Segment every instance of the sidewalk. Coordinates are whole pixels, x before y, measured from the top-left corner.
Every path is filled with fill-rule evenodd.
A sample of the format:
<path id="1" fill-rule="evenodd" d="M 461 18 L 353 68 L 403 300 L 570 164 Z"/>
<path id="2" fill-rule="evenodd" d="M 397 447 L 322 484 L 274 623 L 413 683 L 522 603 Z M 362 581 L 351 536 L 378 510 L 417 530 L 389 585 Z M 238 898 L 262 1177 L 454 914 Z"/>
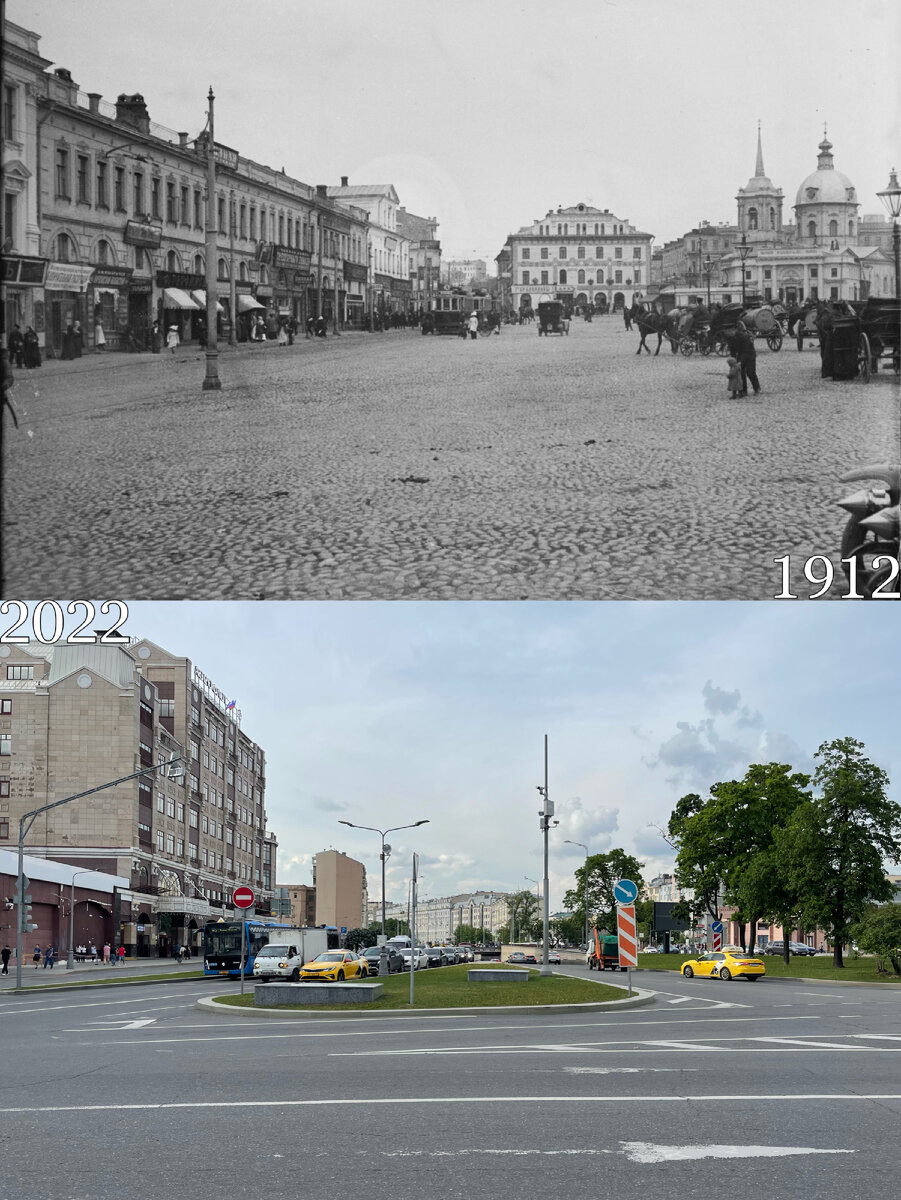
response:
<path id="1" fill-rule="evenodd" d="M 124 964 L 115 966 L 98 963 L 77 964 L 71 971 L 66 968 L 66 959 L 57 960 L 53 968 L 45 969 L 42 964 L 36 971 L 30 957 L 23 962 L 22 979 L 23 987 L 44 986 L 98 979 L 113 982 L 118 979 L 125 980 L 151 975 L 171 975 L 175 978 L 203 970 L 203 959 L 195 956 L 183 964 L 174 959 L 148 958 L 127 958 Z M 15 987 L 15 959 L 10 959 L 8 976 L 0 975 L 0 991 Z"/>

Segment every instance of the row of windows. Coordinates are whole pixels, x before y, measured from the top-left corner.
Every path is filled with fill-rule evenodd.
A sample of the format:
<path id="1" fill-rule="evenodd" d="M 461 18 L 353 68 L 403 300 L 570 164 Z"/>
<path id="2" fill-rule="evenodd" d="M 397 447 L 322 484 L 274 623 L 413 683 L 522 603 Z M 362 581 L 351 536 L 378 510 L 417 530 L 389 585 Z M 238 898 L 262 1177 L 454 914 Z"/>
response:
<path id="1" fill-rule="evenodd" d="M 34 679 L 34 665 L 27 666 L 21 665 L 7 665 L 6 672 L 6 678 L 10 680 L 30 679 Z"/>
<path id="2" fill-rule="evenodd" d="M 589 236 L 588 223 L 578 223 L 573 226 L 573 235 L 578 236 Z M 569 235 L 569 223 L 557 223 L 556 228 L 556 235 L 565 237 Z M 594 223 L 593 230 L 594 236 L 606 236 L 606 223 Z M 625 229 L 625 225 L 616 223 L 611 226 L 611 235 L 622 235 Z M 552 236 L 553 232 L 551 225 L 539 225 L 539 234 L 543 236 Z"/>
<path id="3" fill-rule="evenodd" d="M 593 257 L 599 261 L 610 257 L 609 248 L 597 246 Z M 560 247 L 557 254 L 560 259 L 573 258 L 572 248 Z M 587 249 L 583 244 L 577 247 L 575 258 L 584 259 L 587 255 Z M 613 258 L 618 259 L 624 258 L 624 249 L 620 245 L 614 248 Z M 550 252 L 548 247 L 539 247 L 540 259 L 545 260 L 549 258 Z M 633 247 L 632 252 L 633 259 L 642 259 L 642 247 Z M 524 260 L 528 260 L 531 256 L 529 247 L 522 247 L 520 256 Z"/>
<path id="4" fill-rule="evenodd" d="M 549 270 L 540 270 L 540 279 L 533 280 L 529 271 L 525 269 L 522 273 L 522 284 L 527 286 L 534 282 L 543 285 L 550 285 Z M 577 284 L 584 284 L 588 282 L 605 283 L 604 270 L 598 270 L 594 281 L 587 280 L 586 271 L 580 269 L 577 273 Z M 611 279 L 609 271 L 606 283 L 623 283 L 623 270 L 615 270 Z M 564 268 L 557 273 L 556 283 L 565 286 L 568 282 L 568 273 Z M 631 278 L 635 284 L 641 284 L 641 267 L 635 267 Z"/>
<path id="5" fill-rule="evenodd" d="M 203 230 L 206 225 L 205 189 L 132 169 L 130 181 L 125 167 L 110 164 L 105 157 L 96 158 L 93 171 L 91 156 L 77 153 L 74 157 L 74 198 L 76 202 L 132 215 Z M 237 202 L 219 192 L 217 196 L 217 230 L 239 239 L 270 241 L 293 248 L 313 251 L 318 231 L 312 219 L 288 214 L 244 201 Z M 349 235 L 322 227 L 323 253 L 330 257 L 340 257 L 363 263 L 364 238 L 361 232 Z M 68 148 L 57 146 L 55 154 L 55 196 L 61 200 L 72 200 L 72 156 Z"/>

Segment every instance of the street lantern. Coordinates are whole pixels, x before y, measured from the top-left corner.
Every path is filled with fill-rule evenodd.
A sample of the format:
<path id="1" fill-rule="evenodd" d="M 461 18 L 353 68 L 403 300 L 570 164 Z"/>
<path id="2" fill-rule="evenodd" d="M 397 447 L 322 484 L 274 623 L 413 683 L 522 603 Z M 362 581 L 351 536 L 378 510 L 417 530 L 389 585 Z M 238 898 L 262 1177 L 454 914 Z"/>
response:
<path id="1" fill-rule="evenodd" d="M 895 298 L 901 301 L 901 226 L 899 226 L 899 215 L 901 215 L 901 186 L 899 186 L 896 170 L 892 168 L 889 181 L 885 189 L 877 194 L 893 221 L 893 241 L 895 280 Z"/>
<path id="2" fill-rule="evenodd" d="M 714 265 L 713 261 L 708 254 L 703 263 L 703 271 L 706 278 L 707 286 L 707 305 L 709 310 L 711 302 L 711 276 Z"/>
<path id="3" fill-rule="evenodd" d="M 752 248 L 747 243 L 746 235 L 743 231 L 742 237 L 740 242 L 733 243 L 734 248 L 740 257 L 741 263 L 742 304 L 744 308 L 746 298 L 745 269 L 745 264 Z"/>

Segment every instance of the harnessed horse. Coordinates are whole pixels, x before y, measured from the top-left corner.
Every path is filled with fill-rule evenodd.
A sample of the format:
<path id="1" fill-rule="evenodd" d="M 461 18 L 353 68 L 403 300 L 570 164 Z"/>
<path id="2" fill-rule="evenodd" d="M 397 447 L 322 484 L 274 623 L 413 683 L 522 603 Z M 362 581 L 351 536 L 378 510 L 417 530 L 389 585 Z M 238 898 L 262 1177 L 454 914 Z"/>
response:
<path id="1" fill-rule="evenodd" d="M 672 349 L 674 353 L 676 348 L 677 329 L 679 314 L 678 309 L 666 315 L 641 305 L 637 312 L 633 312 L 633 319 L 636 323 L 641 336 L 636 354 L 640 355 L 643 348 L 650 355 L 651 351 L 646 342 L 646 337 L 650 334 L 657 334 L 657 347 L 654 354 L 658 356 L 664 335 L 670 340 Z"/>

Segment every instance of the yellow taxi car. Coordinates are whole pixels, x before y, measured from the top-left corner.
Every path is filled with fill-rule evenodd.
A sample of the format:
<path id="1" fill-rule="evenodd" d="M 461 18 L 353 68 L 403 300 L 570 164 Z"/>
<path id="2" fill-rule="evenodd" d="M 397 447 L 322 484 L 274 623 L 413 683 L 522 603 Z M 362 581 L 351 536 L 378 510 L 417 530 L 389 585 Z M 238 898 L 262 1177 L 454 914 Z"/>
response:
<path id="1" fill-rule="evenodd" d="M 743 978 L 749 981 L 754 981 L 766 973 L 764 963 L 760 959 L 746 954 L 738 948 L 715 952 L 708 952 L 696 959 L 685 962 L 681 968 L 681 973 L 686 979 L 695 976 L 716 978 L 727 981 L 734 978 Z"/>
<path id="2" fill-rule="evenodd" d="M 364 978 L 368 976 L 368 967 L 367 962 L 350 951 L 338 950 L 331 950 L 320 953 L 316 958 L 302 966 L 299 976 L 300 980 L 337 982 L 356 977 Z"/>

